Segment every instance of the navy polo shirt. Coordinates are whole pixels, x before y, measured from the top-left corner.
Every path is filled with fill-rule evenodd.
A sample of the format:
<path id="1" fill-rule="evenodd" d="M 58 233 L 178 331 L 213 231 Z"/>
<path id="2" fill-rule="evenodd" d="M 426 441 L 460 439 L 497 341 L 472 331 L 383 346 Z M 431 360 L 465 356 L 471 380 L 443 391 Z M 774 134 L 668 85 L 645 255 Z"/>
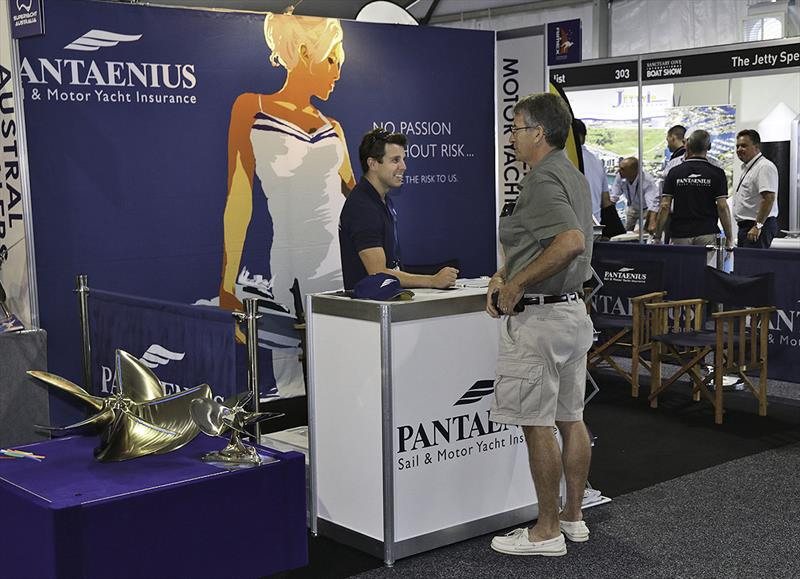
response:
<path id="1" fill-rule="evenodd" d="M 344 285 L 345 289 L 353 289 L 356 283 L 368 275 L 366 270 L 358 254 L 362 250 L 375 247 L 382 247 L 386 256 L 386 267 L 392 269 L 399 266 L 399 249 L 396 230 L 396 214 L 388 195 L 385 204 L 381 199 L 380 195 L 366 178 L 362 177 L 347 197 L 340 216 L 339 225 L 339 241 Z"/>
<path id="2" fill-rule="evenodd" d="M 686 238 L 719 233 L 716 199 L 727 197 L 727 179 L 723 170 L 713 165 L 704 158 L 687 158 L 684 162 L 670 170 L 664 182 L 662 195 L 673 197 L 673 206 L 670 227 L 671 238 Z"/>

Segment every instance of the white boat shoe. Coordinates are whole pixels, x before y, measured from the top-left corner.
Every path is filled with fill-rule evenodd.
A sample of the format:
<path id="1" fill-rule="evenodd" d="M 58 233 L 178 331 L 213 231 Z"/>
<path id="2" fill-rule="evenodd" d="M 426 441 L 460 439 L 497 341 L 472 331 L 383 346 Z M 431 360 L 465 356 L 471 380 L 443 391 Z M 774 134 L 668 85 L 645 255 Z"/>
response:
<path id="1" fill-rule="evenodd" d="M 564 536 L 572 542 L 586 542 L 589 538 L 589 529 L 585 522 L 582 520 L 577 522 L 559 521 L 560 529 Z"/>
<path id="2" fill-rule="evenodd" d="M 514 555 L 564 556 L 567 552 L 564 535 L 560 534 L 555 538 L 549 540 L 534 542 L 529 541 L 528 528 L 520 528 L 503 535 L 494 537 L 491 543 L 491 548 L 496 551 L 501 553 Z"/>

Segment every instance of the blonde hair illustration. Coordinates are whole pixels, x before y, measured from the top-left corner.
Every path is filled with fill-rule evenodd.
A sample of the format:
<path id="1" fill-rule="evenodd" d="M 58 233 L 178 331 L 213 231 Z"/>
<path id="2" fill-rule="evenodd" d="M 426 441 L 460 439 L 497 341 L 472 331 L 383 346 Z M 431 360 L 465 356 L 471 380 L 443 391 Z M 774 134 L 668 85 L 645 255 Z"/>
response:
<path id="1" fill-rule="evenodd" d="M 345 54 L 342 46 L 343 32 L 339 20 L 327 18 L 308 17 L 269 13 L 266 17 L 264 23 L 264 34 L 266 42 L 271 51 L 269 59 L 274 67 L 282 66 L 287 70 L 295 69 L 300 60 L 300 46 L 305 46 L 312 63 L 319 63 L 332 54 L 339 65 L 343 65 Z"/>

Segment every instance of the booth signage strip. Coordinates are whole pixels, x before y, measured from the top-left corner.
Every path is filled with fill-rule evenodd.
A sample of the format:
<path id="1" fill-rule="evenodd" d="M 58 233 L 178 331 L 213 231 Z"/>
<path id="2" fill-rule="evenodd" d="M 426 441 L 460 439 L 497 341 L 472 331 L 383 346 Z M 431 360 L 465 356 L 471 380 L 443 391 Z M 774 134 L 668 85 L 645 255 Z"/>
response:
<path id="1" fill-rule="evenodd" d="M 675 55 L 656 58 L 643 59 L 641 65 L 642 82 L 668 80 L 673 79 L 775 70 L 800 67 L 800 42 L 770 46 L 746 47 L 720 52 L 701 52 L 689 55 Z M 637 60 L 632 60 L 565 67 L 552 67 L 549 72 L 550 81 L 563 87 L 582 87 L 634 83 L 639 81 L 639 66 Z"/>
<path id="2" fill-rule="evenodd" d="M 746 48 L 722 52 L 648 59 L 642 61 L 643 81 L 738 73 L 787 68 L 800 66 L 800 44 L 793 44 L 753 48 Z"/>
<path id="3" fill-rule="evenodd" d="M 565 68 L 553 68 L 550 72 L 550 81 L 563 87 L 571 87 L 629 83 L 638 82 L 638 64 L 636 60 Z"/>

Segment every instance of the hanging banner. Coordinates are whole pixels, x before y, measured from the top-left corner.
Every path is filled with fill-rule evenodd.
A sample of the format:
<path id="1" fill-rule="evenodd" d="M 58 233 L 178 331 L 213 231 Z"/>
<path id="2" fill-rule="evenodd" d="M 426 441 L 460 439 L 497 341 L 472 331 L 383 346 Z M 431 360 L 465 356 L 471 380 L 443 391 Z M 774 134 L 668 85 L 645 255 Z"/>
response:
<path id="1" fill-rule="evenodd" d="M 215 398 L 220 402 L 237 394 L 235 377 L 236 359 L 234 344 L 234 324 L 230 314 L 219 310 L 145 299 L 91 289 L 89 299 L 89 312 L 92 343 L 93 394 L 104 397 L 115 393 L 114 376 L 116 350 L 121 349 L 133 355 L 154 372 L 161 382 L 166 396 L 200 385 L 197 376 L 204 376 L 202 382 L 210 385 Z"/>
<path id="2" fill-rule="evenodd" d="M 10 0 L 9 6 L 12 36 L 14 38 L 21 38 L 43 34 L 44 32 L 44 17 L 42 8 L 44 0 Z"/>
<path id="3" fill-rule="evenodd" d="M 399 218 L 399 236 L 405 262 L 421 264 L 458 260 L 462 276 L 473 277 L 494 272 L 495 262 L 493 32 L 373 24 L 318 18 L 164 8 L 77 0 L 49 3 L 47 34 L 20 41 L 21 75 L 25 93 L 34 224 L 39 275 L 41 319 L 49 334 L 50 367 L 59 375 L 79 376 L 77 308 L 70 292 L 75 274 L 88 273 L 92 286 L 150 298 L 229 309 L 241 308 L 244 297 L 260 299 L 259 346 L 272 357 L 259 368 L 259 376 L 283 395 L 303 393 L 297 303 L 290 289 L 297 279 L 300 295 L 342 288 L 337 221 L 345 196 L 361 173 L 357 151 L 362 135 L 378 125 L 407 133 L 409 140 L 403 186 L 392 194 Z"/>
<path id="4" fill-rule="evenodd" d="M 581 22 L 580 18 L 571 20 L 548 23 L 547 28 L 548 45 L 547 52 L 547 60 L 548 66 L 552 66 L 561 64 L 578 63 L 582 60 Z"/>
<path id="5" fill-rule="evenodd" d="M 0 3 L 0 282 L 5 294 L 5 308 L 24 326 L 30 328 L 31 324 L 27 258 L 24 223 L 23 198 L 23 190 L 20 173 L 20 152 L 17 139 L 19 127 L 15 107 L 15 99 L 11 57 L 12 51 L 12 41 L 9 35 L 9 12 L 5 0 Z M 4 310 L 0 306 L 0 320 L 5 319 Z M 16 323 L 15 328 L 20 329 Z"/>
<path id="6" fill-rule="evenodd" d="M 501 31 L 497 36 L 497 57 L 496 61 L 497 91 L 498 179 L 499 203 L 502 208 L 506 203 L 515 202 L 519 194 L 519 184 L 528 169 L 527 165 L 516 160 L 516 155 L 509 139 L 514 117 L 514 107 L 519 99 L 533 93 L 544 92 L 544 39 L 542 34 L 517 37 L 506 37 Z"/>

